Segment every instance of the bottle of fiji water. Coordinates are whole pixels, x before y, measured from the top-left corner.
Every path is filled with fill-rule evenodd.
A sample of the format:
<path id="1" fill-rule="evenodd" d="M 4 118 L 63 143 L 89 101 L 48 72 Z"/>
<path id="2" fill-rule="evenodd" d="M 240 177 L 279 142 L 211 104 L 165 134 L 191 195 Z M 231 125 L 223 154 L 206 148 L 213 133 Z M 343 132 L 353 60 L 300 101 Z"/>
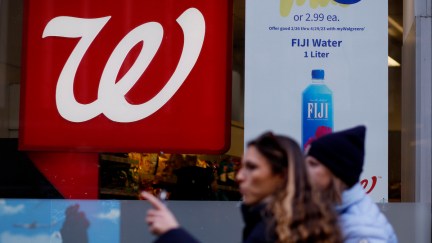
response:
<path id="1" fill-rule="evenodd" d="M 312 83 L 303 91 L 302 98 L 302 146 L 304 150 L 314 140 L 319 137 L 332 132 L 333 130 L 333 106 L 332 91 L 324 84 L 324 70 L 312 70 Z"/>

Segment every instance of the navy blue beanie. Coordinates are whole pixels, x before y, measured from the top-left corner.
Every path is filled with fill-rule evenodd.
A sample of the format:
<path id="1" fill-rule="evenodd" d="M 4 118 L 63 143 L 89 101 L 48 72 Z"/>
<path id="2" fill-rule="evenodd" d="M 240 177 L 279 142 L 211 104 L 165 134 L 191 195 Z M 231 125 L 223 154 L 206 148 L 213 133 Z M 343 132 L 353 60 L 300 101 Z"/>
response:
<path id="1" fill-rule="evenodd" d="M 366 130 L 365 126 L 358 126 L 350 129 L 332 133 L 319 138 L 312 142 L 307 153 L 308 156 L 312 156 L 324 165 L 336 176 L 346 183 L 349 188 L 358 182 L 363 169 L 365 146 L 365 136 Z"/>

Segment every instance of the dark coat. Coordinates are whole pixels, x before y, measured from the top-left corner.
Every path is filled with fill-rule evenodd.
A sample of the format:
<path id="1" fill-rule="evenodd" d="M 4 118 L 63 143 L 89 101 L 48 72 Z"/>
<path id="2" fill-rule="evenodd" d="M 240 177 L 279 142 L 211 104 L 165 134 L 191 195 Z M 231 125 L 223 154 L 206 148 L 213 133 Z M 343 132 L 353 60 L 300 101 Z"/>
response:
<path id="1" fill-rule="evenodd" d="M 270 224 L 271 222 L 271 218 L 270 214 L 266 210 L 266 204 L 261 204 L 256 206 L 250 207 L 251 206 L 242 205 L 242 213 L 245 226 L 243 230 L 243 243 L 265 243 L 276 242 L 276 236 Z"/>
<path id="2" fill-rule="evenodd" d="M 268 229 L 267 222 L 269 222 L 268 217 L 269 214 L 265 212 L 266 205 L 262 204 L 261 205 L 250 207 L 242 205 L 241 209 L 245 226 L 243 230 L 243 243 L 267 243 L 276 242 L 276 238 L 273 231 Z M 182 228 L 178 228 L 169 231 L 162 235 L 157 239 L 156 239 L 155 243 L 199 243 L 199 241 L 186 231 Z"/>
<path id="3" fill-rule="evenodd" d="M 178 228 L 169 231 L 158 237 L 154 243 L 199 243 L 199 241 L 195 239 L 192 235 L 182 228 Z"/>

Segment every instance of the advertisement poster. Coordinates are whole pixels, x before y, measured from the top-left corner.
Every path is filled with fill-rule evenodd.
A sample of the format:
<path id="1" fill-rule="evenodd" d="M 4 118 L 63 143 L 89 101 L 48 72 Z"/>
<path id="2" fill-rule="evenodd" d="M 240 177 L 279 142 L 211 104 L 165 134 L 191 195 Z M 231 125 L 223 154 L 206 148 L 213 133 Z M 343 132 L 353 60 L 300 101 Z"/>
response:
<path id="1" fill-rule="evenodd" d="M 50 200 L 34 199 L 30 200 L 16 199 L 0 199 L 0 241 L 2 243 L 44 243 L 49 242 L 53 243 L 70 242 L 120 242 L 120 204 L 118 201 L 72 200 Z"/>
<path id="2" fill-rule="evenodd" d="M 271 1 L 249 0 L 246 3 L 245 119 L 245 142 L 268 130 L 288 135 L 296 139 L 303 148 L 314 137 L 328 132 L 344 130 L 361 124 L 367 126 L 365 162 L 363 173 L 360 180 L 365 190 L 377 202 L 387 202 L 388 195 L 388 122 L 387 11 L 387 1 L 359 0 L 277 0 Z"/>

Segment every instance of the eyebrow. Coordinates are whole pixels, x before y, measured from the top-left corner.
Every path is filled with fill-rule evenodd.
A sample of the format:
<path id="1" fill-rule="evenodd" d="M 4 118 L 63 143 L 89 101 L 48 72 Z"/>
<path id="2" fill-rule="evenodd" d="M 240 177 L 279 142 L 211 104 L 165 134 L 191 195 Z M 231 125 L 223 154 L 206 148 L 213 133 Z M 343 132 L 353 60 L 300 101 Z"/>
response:
<path id="1" fill-rule="evenodd" d="M 245 164 L 251 164 L 255 165 L 259 164 L 255 161 L 250 159 L 245 159 L 243 160 L 242 161 L 242 165 Z"/>

